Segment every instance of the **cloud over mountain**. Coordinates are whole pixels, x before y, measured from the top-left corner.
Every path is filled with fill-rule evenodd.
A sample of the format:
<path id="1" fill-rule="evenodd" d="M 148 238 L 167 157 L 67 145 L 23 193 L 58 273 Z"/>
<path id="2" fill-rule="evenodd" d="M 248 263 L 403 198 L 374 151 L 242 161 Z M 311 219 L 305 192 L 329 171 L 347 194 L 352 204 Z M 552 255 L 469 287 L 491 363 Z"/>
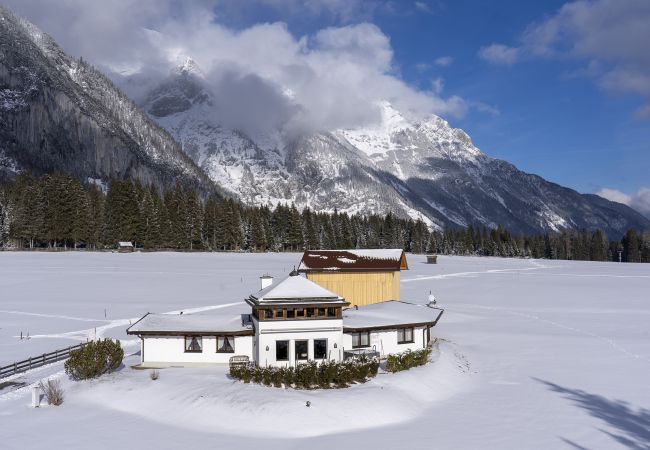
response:
<path id="1" fill-rule="evenodd" d="M 293 133 L 356 127 L 375 122 L 379 119 L 377 100 L 388 100 L 402 111 L 416 117 L 433 113 L 444 116 L 461 116 L 467 111 L 467 102 L 458 96 L 444 96 L 434 89 L 422 90 L 409 85 L 399 77 L 390 40 L 377 26 L 365 22 L 321 29 L 309 35 L 294 36 L 284 23 L 263 23 L 240 29 L 230 28 L 219 22 L 220 11 L 218 2 L 177 3 L 170 0 L 119 0 L 101 4 L 79 0 L 65 0 L 55 3 L 33 0 L 9 0 L 9 5 L 51 34 L 72 54 L 82 56 L 111 74 L 112 78 L 133 98 L 137 99 L 167 76 L 172 68 L 190 57 L 197 63 L 211 89 L 222 102 L 222 109 L 232 111 L 231 120 L 242 119 L 241 126 L 250 126 L 257 119 L 262 128 L 279 121 L 282 129 Z M 328 11 L 328 2 L 310 2 L 312 11 Z M 370 5 L 353 4 L 361 11 L 369 11 Z"/>

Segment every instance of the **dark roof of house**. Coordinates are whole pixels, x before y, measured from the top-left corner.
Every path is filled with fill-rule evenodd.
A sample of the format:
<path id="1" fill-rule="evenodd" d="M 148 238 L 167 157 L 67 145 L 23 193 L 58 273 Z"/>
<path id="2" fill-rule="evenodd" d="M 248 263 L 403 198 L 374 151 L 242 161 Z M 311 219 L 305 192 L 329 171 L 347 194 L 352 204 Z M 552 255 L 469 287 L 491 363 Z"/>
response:
<path id="1" fill-rule="evenodd" d="M 303 256 L 298 269 L 300 272 L 321 271 L 363 271 L 382 270 L 391 271 L 408 270 L 408 267 L 404 251 L 400 249 L 372 249 L 368 250 L 308 250 L 304 252 Z"/>

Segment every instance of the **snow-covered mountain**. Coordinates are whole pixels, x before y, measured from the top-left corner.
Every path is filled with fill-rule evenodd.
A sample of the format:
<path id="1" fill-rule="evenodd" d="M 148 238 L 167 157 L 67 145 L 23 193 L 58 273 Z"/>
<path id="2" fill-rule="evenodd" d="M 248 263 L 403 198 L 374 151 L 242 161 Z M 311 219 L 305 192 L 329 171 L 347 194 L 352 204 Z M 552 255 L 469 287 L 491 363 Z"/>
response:
<path id="1" fill-rule="evenodd" d="M 189 59 L 147 96 L 143 106 L 144 110 L 179 141 L 182 147 L 215 182 L 236 194 L 245 202 L 251 204 L 290 202 L 322 211 L 338 210 L 353 213 L 384 213 L 391 211 L 401 216 L 419 217 L 435 227 L 478 225 L 494 227 L 500 224 L 513 231 L 529 233 L 574 228 L 603 229 L 617 237 L 630 227 L 649 228 L 650 222 L 634 210 L 592 195 L 584 195 L 519 170 L 507 162 L 489 157 L 476 148 L 465 131 L 451 127 L 445 120 L 433 115 L 423 120 L 410 120 L 386 102 L 380 103 L 381 120 L 371 127 L 315 133 L 291 138 L 283 137 L 279 131 L 256 137 L 222 126 L 224 117 L 198 67 Z"/>
<path id="2" fill-rule="evenodd" d="M 56 170 L 69 172 L 82 179 L 132 178 L 161 187 L 169 186 L 177 180 L 193 185 L 204 191 L 213 191 L 214 184 L 181 149 L 177 142 L 162 128 L 157 125 L 103 75 L 88 64 L 70 57 L 47 35 L 30 23 L 19 18 L 0 5 L 0 177 L 10 175 L 23 168 L 39 174 Z"/>

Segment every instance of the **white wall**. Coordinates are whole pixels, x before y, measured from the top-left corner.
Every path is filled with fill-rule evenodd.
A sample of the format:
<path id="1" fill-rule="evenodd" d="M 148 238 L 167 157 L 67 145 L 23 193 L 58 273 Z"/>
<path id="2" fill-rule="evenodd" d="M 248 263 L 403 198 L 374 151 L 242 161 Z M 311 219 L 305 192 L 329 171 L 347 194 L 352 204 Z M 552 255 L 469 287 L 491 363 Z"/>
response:
<path id="1" fill-rule="evenodd" d="M 415 327 L 413 332 L 414 336 L 414 343 L 397 344 L 397 329 L 370 331 L 370 349 L 378 351 L 381 357 L 385 357 L 389 354 L 395 354 L 404 352 L 408 350 L 416 351 L 425 348 L 426 344 L 426 327 Z M 343 346 L 345 350 L 352 350 L 352 334 L 343 334 Z"/>
<path id="2" fill-rule="evenodd" d="M 327 357 L 332 360 L 338 361 L 342 359 L 342 319 L 324 320 L 306 320 L 270 321 L 261 321 L 254 320 L 257 340 L 256 361 L 261 366 L 295 366 L 295 340 L 308 340 L 308 360 L 314 360 L 314 352 L 313 343 L 314 339 L 327 339 Z M 285 340 L 289 341 L 289 361 L 276 361 L 276 341 Z"/>
<path id="3" fill-rule="evenodd" d="M 253 336 L 235 336 L 234 341 L 235 353 L 216 353 L 216 336 L 202 336 L 202 353 L 185 353 L 185 345 L 184 336 L 143 336 L 144 340 L 141 359 L 142 363 L 176 363 L 180 365 L 184 363 L 228 363 L 231 356 L 238 355 L 247 355 L 252 361 L 253 357 Z"/>

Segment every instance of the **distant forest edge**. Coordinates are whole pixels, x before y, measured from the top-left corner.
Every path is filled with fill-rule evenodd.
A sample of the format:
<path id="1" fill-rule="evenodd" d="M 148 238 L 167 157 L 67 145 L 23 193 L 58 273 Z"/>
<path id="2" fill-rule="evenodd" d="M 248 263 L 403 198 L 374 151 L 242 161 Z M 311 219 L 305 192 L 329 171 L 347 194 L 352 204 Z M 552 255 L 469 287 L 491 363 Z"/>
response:
<path id="1" fill-rule="evenodd" d="M 137 248 L 218 251 L 300 251 L 304 249 L 401 248 L 414 253 L 434 253 L 448 255 L 472 255 L 606 261 L 619 261 L 619 253 L 625 262 L 650 262 L 650 231 L 629 230 L 620 241 L 610 241 L 602 230 L 582 231 L 569 230 L 558 233 L 530 236 L 512 236 L 505 228 L 489 229 L 470 226 L 466 229 L 448 229 L 443 232 L 430 231 L 423 221 L 399 218 L 391 214 L 363 216 L 340 213 L 316 213 L 307 208 L 300 212 L 294 205 L 247 207 L 236 201 L 215 196 L 202 200 L 195 190 L 179 185 L 161 195 L 154 187 L 145 188 L 136 182 L 112 180 L 105 192 L 94 184 L 86 186 L 70 175 L 55 173 L 36 178 L 22 172 L 15 180 L 0 186 L 0 247 L 6 249 L 26 248 L 79 249 L 101 250 L 116 247 L 118 241 L 132 241 Z"/>

